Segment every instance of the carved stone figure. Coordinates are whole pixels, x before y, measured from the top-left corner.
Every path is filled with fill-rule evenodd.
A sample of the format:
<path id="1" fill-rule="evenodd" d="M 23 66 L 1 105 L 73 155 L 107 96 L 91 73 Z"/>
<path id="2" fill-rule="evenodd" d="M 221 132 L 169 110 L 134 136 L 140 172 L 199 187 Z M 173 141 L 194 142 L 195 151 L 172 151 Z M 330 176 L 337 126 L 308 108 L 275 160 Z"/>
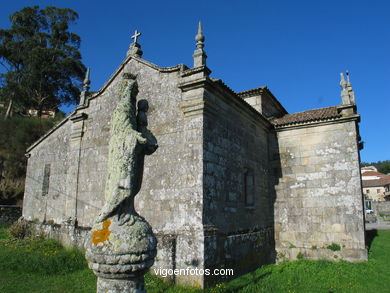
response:
<path id="1" fill-rule="evenodd" d="M 90 267 L 98 277 L 98 292 L 145 292 L 143 286 L 143 276 L 152 265 L 156 254 L 156 246 L 157 242 L 150 226 L 145 219 L 138 215 L 134 208 L 134 198 L 141 188 L 144 162 L 144 156 L 152 154 L 158 148 L 155 136 L 147 128 L 147 118 L 148 102 L 144 100 L 139 101 L 138 115 L 136 115 L 136 97 L 138 92 L 137 83 L 133 75 L 125 73 L 119 88 L 118 103 L 113 113 L 111 121 L 111 137 L 109 143 L 109 151 L 106 186 L 105 191 L 105 203 L 91 231 L 91 237 L 86 245 L 87 247 L 86 256 Z"/>

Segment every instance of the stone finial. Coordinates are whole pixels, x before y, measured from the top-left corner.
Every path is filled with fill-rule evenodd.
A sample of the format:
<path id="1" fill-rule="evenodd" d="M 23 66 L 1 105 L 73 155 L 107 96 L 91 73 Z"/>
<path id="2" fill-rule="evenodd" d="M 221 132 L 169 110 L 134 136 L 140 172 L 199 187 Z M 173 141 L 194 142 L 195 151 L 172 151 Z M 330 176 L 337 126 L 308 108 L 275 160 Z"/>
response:
<path id="1" fill-rule="evenodd" d="M 344 105 L 348 105 L 351 104 L 351 103 L 347 88 L 347 83 L 344 78 L 344 73 L 340 73 L 340 86 L 342 90 L 341 91 L 342 104 Z"/>
<path id="2" fill-rule="evenodd" d="M 127 53 L 127 56 L 131 55 L 133 56 L 140 57 L 138 58 L 142 57 L 143 51 L 141 50 L 141 46 L 137 41 L 138 37 L 142 35 L 138 30 L 135 30 L 134 35 L 130 37 L 135 41 L 130 45 L 130 47 Z"/>
<path id="3" fill-rule="evenodd" d="M 205 38 L 202 31 L 202 26 L 201 21 L 199 21 L 198 26 L 198 32 L 195 38 L 195 39 L 197 43 L 196 42 L 196 47 L 199 49 L 203 49 L 204 45 Z"/>
<path id="4" fill-rule="evenodd" d="M 350 81 L 350 74 L 348 70 L 346 71 L 347 81 L 347 88 L 348 94 L 350 98 L 350 102 L 353 104 L 355 104 L 355 96 L 354 92 L 352 88 L 352 83 Z"/>
<path id="5" fill-rule="evenodd" d="M 87 96 L 90 88 L 90 86 L 89 86 L 91 82 L 90 79 L 90 68 L 87 68 L 86 74 L 82 85 L 83 89 L 83 90 L 80 95 L 80 100 L 79 104 L 80 106 L 85 105 Z"/>
<path id="6" fill-rule="evenodd" d="M 206 65 L 206 60 L 207 56 L 203 49 L 204 47 L 204 42 L 205 38 L 203 34 L 201 22 L 199 20 L 198 27 L 198 32 L 195 38 L 196 42 L 196 46 L 197 48 L 194 52 L 193 59 L 194 57 L 194 68 Z"/>
<path id="7" fill-rule="evenodd" d="M 89 86 L 91 82 L 90 81 L 90 69 L 88 66 L 86 73 L 85 78 L 83 82 L 83 87 L 84 91 L 89 91 L 90 87 L 91 86 Z"/>
<path id="8" fill-rule="evenodd" d="M 343 89 L 345 89 L 347 85 L 347 84 L 344 77 L 344 73 L 341 72 L 340 75 L 340 87 Z"/>

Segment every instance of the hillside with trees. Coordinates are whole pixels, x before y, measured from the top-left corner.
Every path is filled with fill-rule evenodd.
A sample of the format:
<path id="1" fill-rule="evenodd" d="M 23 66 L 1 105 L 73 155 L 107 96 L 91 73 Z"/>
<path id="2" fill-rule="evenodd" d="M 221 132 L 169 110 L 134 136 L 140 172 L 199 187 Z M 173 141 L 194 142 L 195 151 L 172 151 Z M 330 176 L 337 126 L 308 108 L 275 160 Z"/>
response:
<path id="1" fill-rule="evenodd" d="M 64 114 L 57 109 L 60 105 L 78 103 L 82 81 L 87 69 L 81 61 L 80 46 L 80 37 L 69 30 L 69 26 L 78 19 L 78 15 L 75 11 L 66 8 L 48 7 L 41 9 L 37 6 L 32 7 L 26 7 L 12 14 L 9 18 L 11 26 L 7 29 L 0 29 L 0 100 L 2 107 L 0 113 L 0 204 L 13 204 L 19 201 L 23 195 L 27 159 L 25 155 L 26 149 L 46 132 L 64 118 Z M 44 118 L 48 112 L 55 114 L 55 118 Z"/>
<path id="2" fill-rule="evenodd" d="M 23 196 L 27 159 L 25 155 L 25 150 L 56 124 L 64 118 L 64 114 L 60 112 L 53 118 L 42 119 L 38 117 L 29 117 L 15 116 L 10 119 L 5 120 L 1 119 L 0 124 L 0 204 L 15 204 L 22 199 Z"/>

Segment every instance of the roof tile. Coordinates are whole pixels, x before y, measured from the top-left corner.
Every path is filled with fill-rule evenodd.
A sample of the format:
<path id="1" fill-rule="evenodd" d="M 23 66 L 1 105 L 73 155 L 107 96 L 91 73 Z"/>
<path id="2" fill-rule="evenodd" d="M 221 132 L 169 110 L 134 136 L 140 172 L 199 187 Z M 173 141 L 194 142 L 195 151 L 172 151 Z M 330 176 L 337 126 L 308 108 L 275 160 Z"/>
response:
<path id="1" fill-rule="evenodd" d="M 280 126 L 292 124 L 296 124 L 305 122 L 309 122 L 320 121 L 335 118 L 341 117 L 341 115 L 338 111 L 336 105 L 331 107 L 323 108 L 310 110 L 302 112 L 287 114 L 280 118 L 275 119 L 271 122 L 276 126 Z"/>
<path id="2" fill-rule="evenodd" d="M 381 187 L 390 184 L 390 179 L 376 179 L 372 180 L 362 180 L 363 187 Z"/>

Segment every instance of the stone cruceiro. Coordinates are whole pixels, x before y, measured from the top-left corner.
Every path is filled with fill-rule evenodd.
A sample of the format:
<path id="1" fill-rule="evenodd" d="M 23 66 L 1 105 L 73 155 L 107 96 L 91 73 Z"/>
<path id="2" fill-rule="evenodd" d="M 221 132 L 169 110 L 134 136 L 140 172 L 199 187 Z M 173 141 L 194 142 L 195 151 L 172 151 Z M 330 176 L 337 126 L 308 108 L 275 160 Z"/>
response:
<path id="1" fill-rule="evenodd" d="M 156 254 L 157 241 L 150 226 L 145 219 L 138 215 L 134 208 L 134 198 L 141 188 L 144 160 L 146 154 L 152 154 L 157 148 L 157 142 L 155 138 L 147 128 L 147 121 L 146 112 L 148 108 L 147 100 L 141 100 L 137 117 L 135 111 L 136 97 L 138 92 L 137 83 L 133 76 L 125 73 L 119 89 L 118 97 L 119 101 L 112 115 L 105 195 L 105 203 L 92 228 L 90 237 L 86 243 L 86 256 L 90 267 L 98 277 L 97 292 L 144 292 L 143 274 L 153 265 Z M 140 125 L 136 125 L 138 120 Z"/>

